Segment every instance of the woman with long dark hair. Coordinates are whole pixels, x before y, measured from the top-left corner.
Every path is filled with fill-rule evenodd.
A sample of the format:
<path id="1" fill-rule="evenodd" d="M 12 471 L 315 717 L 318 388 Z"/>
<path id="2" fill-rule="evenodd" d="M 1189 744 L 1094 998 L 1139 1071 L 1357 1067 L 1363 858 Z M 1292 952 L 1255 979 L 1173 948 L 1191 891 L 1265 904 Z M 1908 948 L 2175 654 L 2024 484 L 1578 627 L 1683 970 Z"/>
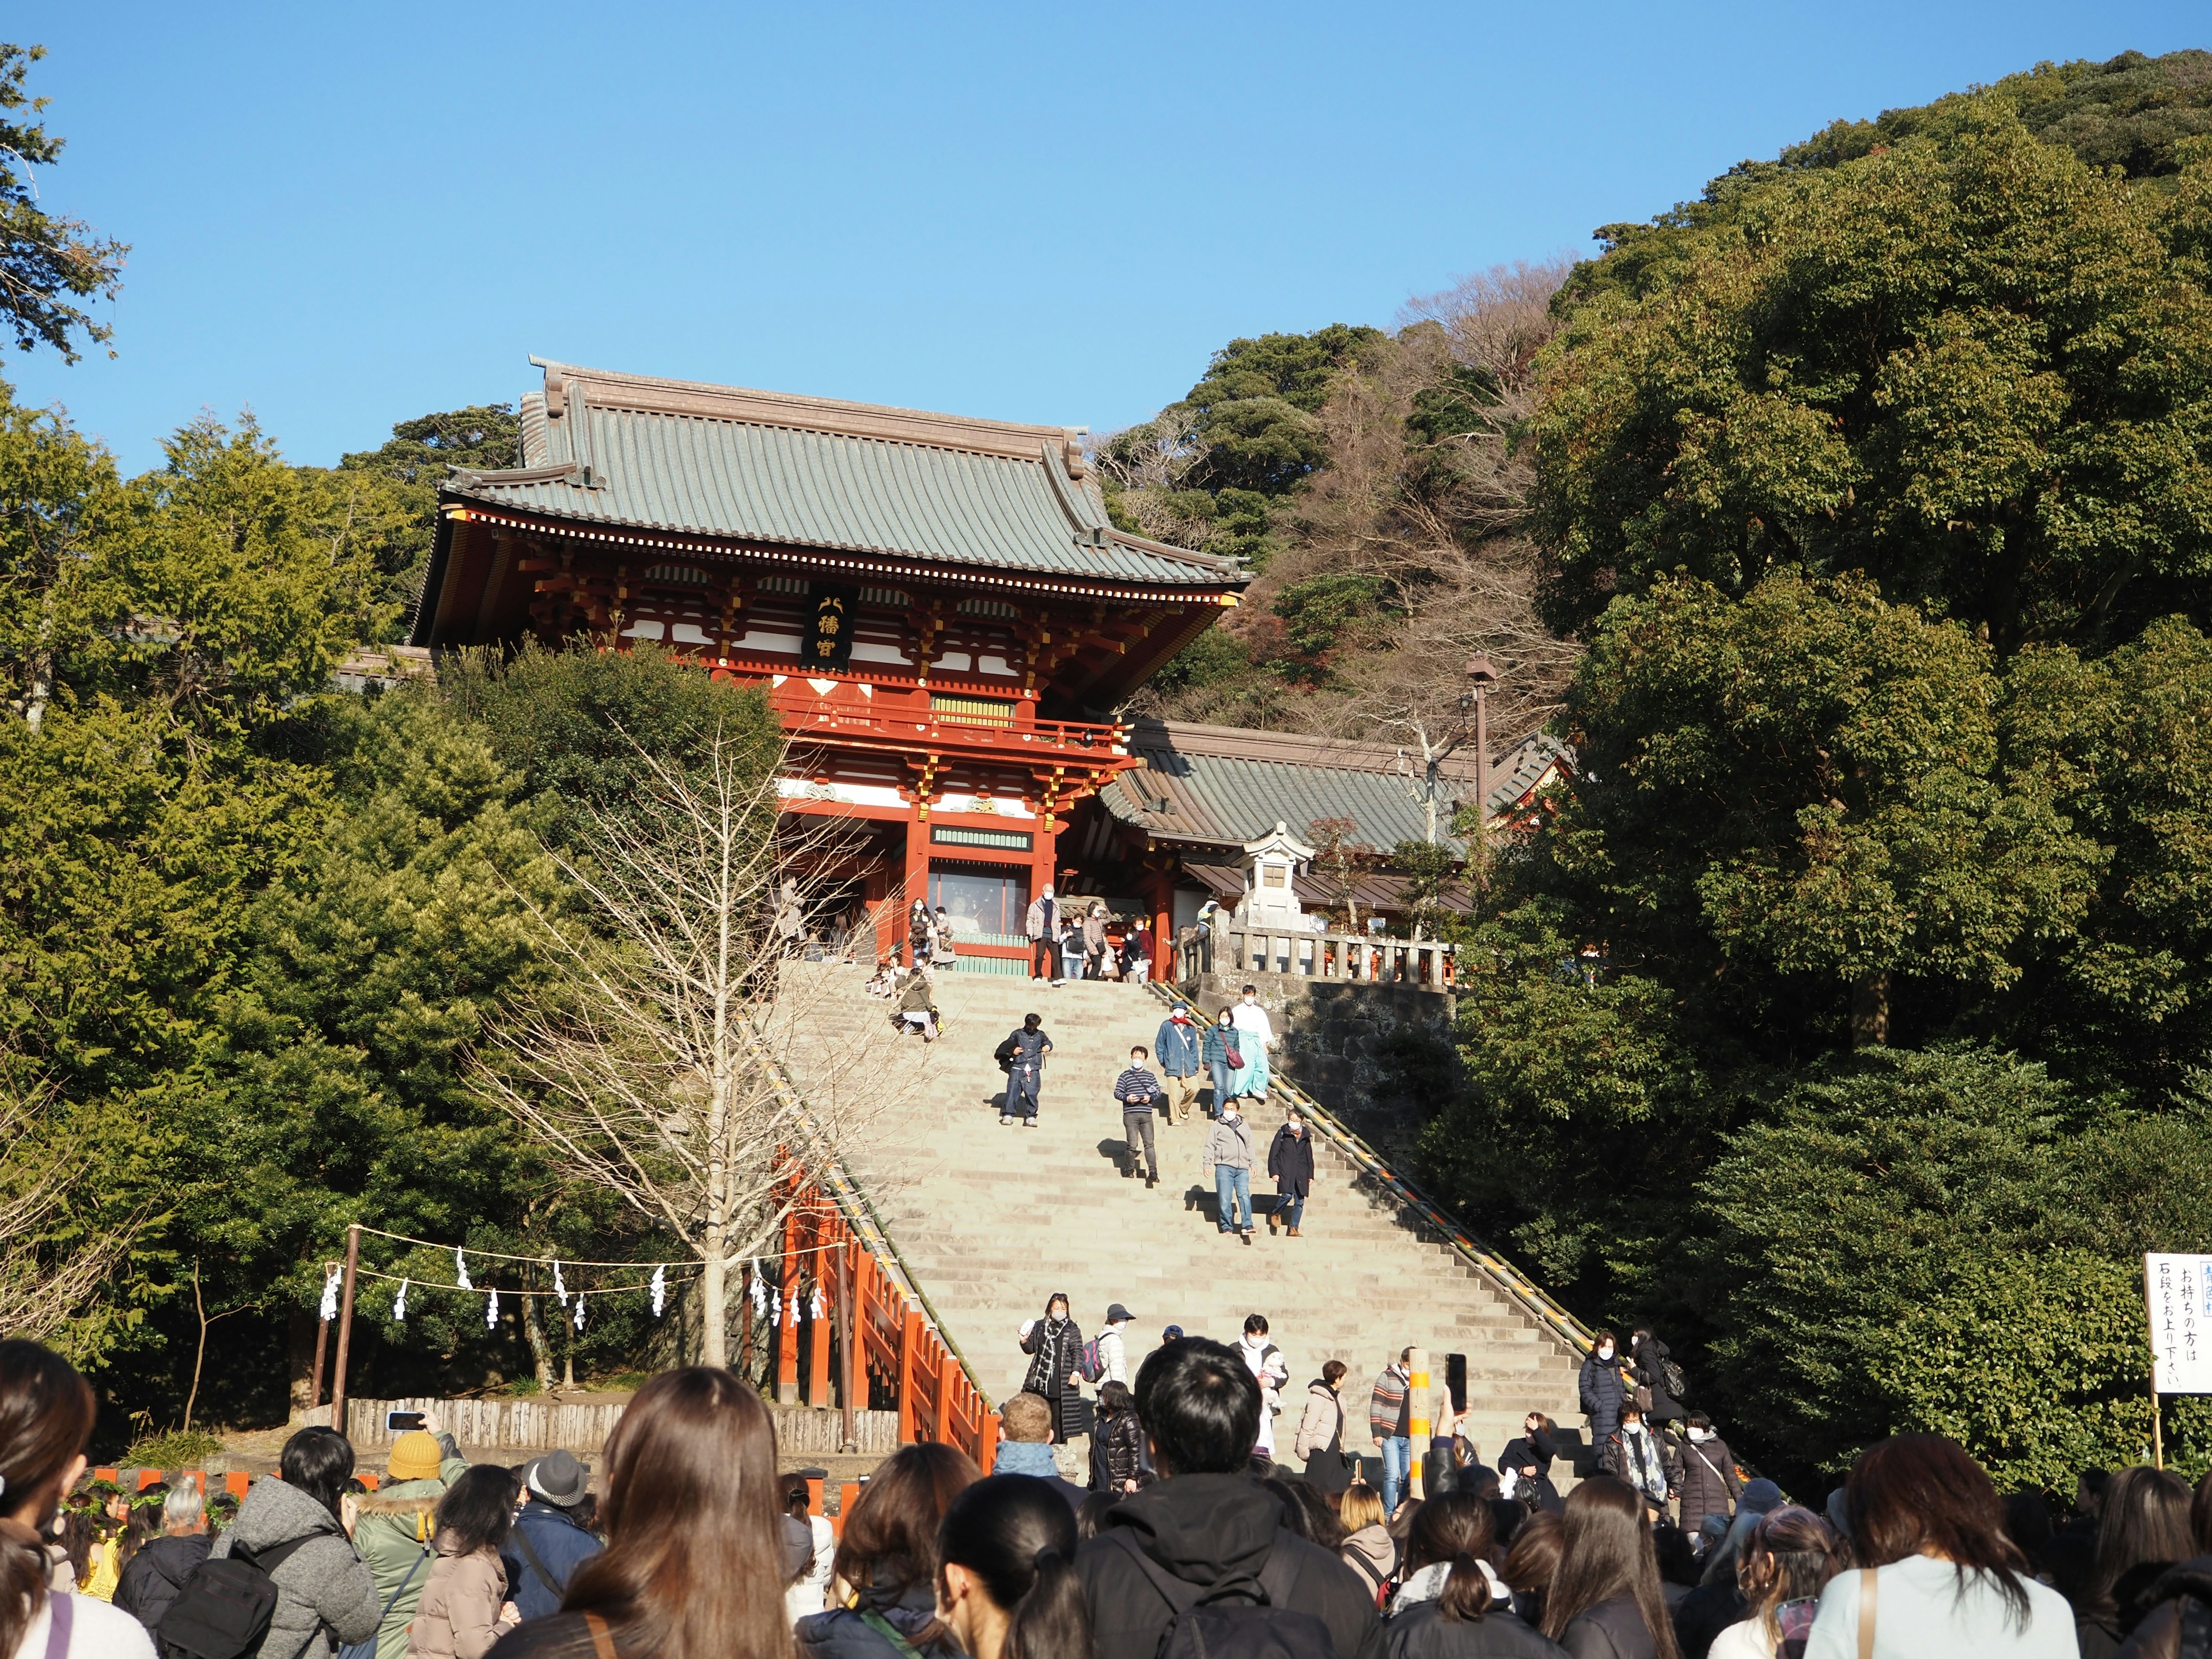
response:
<path id="1" fill-rule="evenodd" d="M 1386 1659 L 1489 1659 L 1492 1655 L 1514 1659 L 1555 1659 L 1563 1650 L 1513 1613 L 1504 1585 L 1490 1566 L 1493 1544 L 1493 1517 L 1488 1502 L 1468 1493 L 1449 1492 L 1427 1501 L 1417 1513 L 1408 1535 L 1403 1583 L 1393 1599 L 1383 1636 Z"/>
<path id="2" fill-rule="evenodd" d="M 45 1541 L 62 1499 L 87 1467 L 83 1449 L 94 1422 L 94 1400 L 90 1388 L 69 1363 L 38 1343 L 0 1340 L 0 1659 L 39 1659 L 58 1645 L 66 1659 L 152 1659 L 154 1646 L 145 1630 L 129 1614 L 108 1604 L 52 1589 L 53 1565 Z M 57 1643 L 56 1620 L 64 1621 Z"/>
<path id="3" fill-rule="evenodd" d="M 1940 1435 L 1918 1433 L 1896 1436 L 1861 1453 L 1848 1478 L 1844 1504 L 1851 1542 L 1860 1571 L 1839 1573 L 1824 1590 L 1806 1650 L 1807 1659 L 1855 1659 L 1863 1650 L 1862 1620 L 1874 1626 L 1866 1645 L 1884 1659 L 1917 1659 L 1964 1654 L 2021 1659 L 2074 1659 L 2078 1652 L 2071 1611 L 2059 1593 L 2028 1577 L 2025 1562 L 2005 1534 L 2002 1508 L 1987 1475 L 1957 1443 Z"/>
<path id="4" fill-rule="evenodd" d="M 1517 1615 L 1534 1628 L 1541 1629 L 1561 1551 L 1563 1525 L 1559 1510 L 1543 1510 L 1528 1516 L 1516 1533 L 1501 1573 L 1512 1595 L 1512 1608 Z"/>
<path id="5" fill-rule="evenodd" d="M 1073 1380 L 1080 1362 L 1083 1343 L 1080 1329 L 1071 1318 L 1069 1300 L 1064 1293 L 1054 1292 L 1049 1296 L 1042 1320 L 1024 1321 L 1019 1333 L 1021 1351 L 1032 1357 L 1022 1391 L 1039 1395 L 1053 1406 L 1053 1443 L 1065 1443 L 1073 1425 L 1073 1408 L 1079 1397 Z"/>
<path id="6" fill-rule="evenodd" d="M 1678 1650 L 1662 1589 L 1644 1498 L 1624 1483 L 1607 1475 L 1586 1480 L 1567 1496 L 1562 1513 L 1561 1553 L 1547 1598 L 1542 1628 L 1575 1659 L 1678 1659 Z"/>
<path id="7" fill-rule="evenodd" d="M 279 1593 L 260 1651 L 261 1659 L 323 1659 L 338 1646 L 367 1640 L 377 1632 L 382 1608 L 372 1577 L 350 1541 L 358 1504 L 345 1490 L 354 1469 L 354 1450 L 345 1437 L 328 1427 L 311 1426 L 291 1435 L 280 1453 L 279 1476 L 264 1476 L 252 1484 L 231 1524 L 210 1550 L 212 1559 L 239 1556 L 262 1568 Z"/>
<path id="8" fill-rule="evenodd" d="M 846 1519 L 833 1565 L 833 1577 L 850 1598 L 848 1605 L 799 1621 L 799 1650 L 809 1659 L 898 1659 L 907 1650 L 929 1659 L 957 1659 L 960 1647 L 938 1614 L 937 1542 L 939 1528 L 957 1498 L 981 1478 L 975 1463 L 954 1448 L 928 1442 L 905 1447 L 880 1466 L 863 1488 Z M 1039 1483 L 1066 1510 L 1057 1488 Z"/>
<path id="9" fill-rule="evenodd" d="M 2151 1587 L 2168 1568 L 2195 1553 L 2191 1526 L 2191 1495 L 2188 1487 L 2172 1474 L 2144 1466 L 2115 1473 L 2106 1488 L 2098 1517 L 2094 1569 L 2084 1602 L 2075 1607 L 2077 1640 L 2082 1659 L 2107 1659 L 2134 1631 L 2148 1609 Z"/>
<path id="10" fill-rule="evenodd" d="M 963 1489 L 947 1511 L 938 1534 L 937 1599 L 940 1620 L 973 1659 L 1090 1659 L 1093 1650 L 1087 1606 L 1073 1565 L 1079 1542 L 1075 1517 L 1053 1487 L 1031 1477 L 1007 1475 L 988 1478 Z"/>
<path id="11" fill-rule="evenodd" d="M 1100 1386 L 1097 1405 L 1097 1418 L 1093 1434 L 1093 1489 L 1123 1496 L 1139 1490 L 1144 1469 L 1145 1440 L 1131 1391 L 1125 1382 L 1108 1380 Z"/>
<path id="12" fill-rule="evenodd" d="M 471 1467 L 452 1484 L 435 1505 L 432 1544 L 436 1555 L 409 1630 L 407 1659 L 483 1659 L 493 1644 L 521 1622 L 520 1613 L 507 1594 L 508 1587 L 499 1550 L 512 1529 L 516 1495 L 515 1480 L 503 1466 L 483 1464 Z"/>
<path id="13" fill-rule="evenodd" d="M 1745 1540 L 1738 1562 L 1738 1582 L 1746 1601 L 1746 1619 L 1724 1629 L 1713 1643 L 1709 1659 L 1777 1659 L 1785 1641 L 1802 1643 L 1808 1632 L 1818 1598 L 1828 1582 L 1848 1565 L 1848 1551 L 1826 1520 L 1799 1506 L 1785 1505 L 1763 1516 Z"/>
<path id="14" fill-rule="evenodd" d="M 633 1398 L 606 1443 L 605 1487 L 599 1514 L 609 1543 L 574 1571 L 558 1613 L 524 1623 L 498 1644 L 498 1659 L 605 1659 L 606 1644 L 618 1659 L 790 1659 L 793 1648 L 786 1612 L 774 1425 L 756 1389 L 726 1369 L 693 1365 L 653 1376 Z"/>

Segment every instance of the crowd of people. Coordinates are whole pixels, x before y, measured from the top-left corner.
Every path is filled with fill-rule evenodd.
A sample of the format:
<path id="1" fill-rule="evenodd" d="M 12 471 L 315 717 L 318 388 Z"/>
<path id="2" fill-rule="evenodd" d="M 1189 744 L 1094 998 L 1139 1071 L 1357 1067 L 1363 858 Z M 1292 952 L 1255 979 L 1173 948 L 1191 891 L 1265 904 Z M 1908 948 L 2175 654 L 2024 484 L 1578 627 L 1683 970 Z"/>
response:
<path id="1" fill-rule="evenodd" d="M 1286 1373 L 1261 1320 L 1233 1346 L 1176 1334 L 1104 1389 L 1091 1487 L 1060 1479 L 1050 1446 L 1069 1426 L 1041 1390 L 1006 1403 L 1006 1440 L 989 1476 L 953 1447 L 911 1444 L 881 1464 L 833 1529 L 811 1510 L 806 1482 L 778 1479 L 774 1420 L 754 1388 L 726 1370 L 692 1366 L 659 1375 L 637 1393 L 607 1443 L 600 1491 L 567 1452 L 520 1467 L 469 1463 L 433 1425 L 398 1437 L 375 1492 L 355 1478 L 354 1448 L 329 1428 L 302 1429 L 227 1517 L 192 1484 L 136 1495 L 83 1480 L 94 1397 L 68 1362 L 33 1342 L 0 1341 L 0 1656 L 28 1659 L 1145 1659 L 1206 1653 L 1296 1659 L 1441 1659 L 1565 1654 L 1575 1659 L 1903 1659 L 1959 1655 L 2142 1659 L 2203 1653 L 2212 1626 L 2212 1490 L 2146 1467 L 2084 1477 L 2069 1519 L 2032 1494 L 2002 1500 L 1974 1460 L 1943 1436 L 1905 1433 L 1869 1448 L 1818 1511 L 1754 1478 L 1705 1516 L 1613 1472 L 1593 1472 L 1562 1496 L 1549 1478 L 1550 1425 L 1535 1416 L 1492 1465 L 1433 1447 L 1421 1494 L 1371 1486 L 1341 1458 L 1340 1361 L 1310 1389 L 1297 1431 L 1305 1471 L 1274 1460 L 1268 1426 Z M 1024 1333 L 1040 1382 L 1061 1370 L 1073 1338 L 1062 1306 Z M 1403 1425 L 1389 1367 L 1370 1396 L 1387 1442 Z"/>

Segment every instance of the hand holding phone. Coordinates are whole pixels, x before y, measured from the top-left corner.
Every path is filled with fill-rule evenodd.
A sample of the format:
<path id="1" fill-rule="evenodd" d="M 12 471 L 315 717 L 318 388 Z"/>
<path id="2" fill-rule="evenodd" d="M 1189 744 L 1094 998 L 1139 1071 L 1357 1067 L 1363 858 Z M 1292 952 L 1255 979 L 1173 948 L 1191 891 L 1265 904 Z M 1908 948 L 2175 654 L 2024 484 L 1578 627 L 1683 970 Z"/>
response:
<path id="1" fill-rule="evenodd" d="M 424 1413 L 414 1411 L 387 1411 L 386 1427 L 388 1432 L 406 1432 L 422 1429 L 425 1422 Z"/>

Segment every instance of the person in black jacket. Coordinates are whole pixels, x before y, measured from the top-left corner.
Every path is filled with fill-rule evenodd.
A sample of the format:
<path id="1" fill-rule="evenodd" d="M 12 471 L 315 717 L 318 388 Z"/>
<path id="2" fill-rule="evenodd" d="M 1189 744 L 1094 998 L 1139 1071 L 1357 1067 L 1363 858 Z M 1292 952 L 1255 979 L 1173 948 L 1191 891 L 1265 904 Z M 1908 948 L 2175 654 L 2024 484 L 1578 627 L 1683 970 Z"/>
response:
<path id="1" fill-rule="evenodd" d="M 1076 1425 L 1076 1405 L 1079 1396 L 1074 1381 L 1080 1363 L 1083 1344 L 1080 1330 L 1070 1316 L 1068 1299 L 1056 1291 L 1049 1297 L 1044 1318 L 1024 1322 L 1019 1330 L 1021 1352 L 1032 1357 L 1022 1391 L 1040 1395 L 1053 1406 L 1053 1443 L 1065 1443 Z"/>
<path id="2" fill-rule="evenodd" d="M 1654 1426 L 1683 1420 L 1687 1408 L 1668 1389 L 1663 1362 L 1670 1357 L 1672 1350 L 1647 1327 L 1638 1327 L 1632 1335 L 1630 1354 L 1636 1382 L 1649 1396 L 1643 1413 L 1646 1422 Z"/>
<path id="3" fill-rule="evenodd" d="M 1266 1170 L 1277 1183 L 1278 1198 L 1269 1214 L 1270 1234 L 1274 1234 L 1279 1220 L 1286 1224 L 1288 1237 L 1299 1237 L 1304 1210 L 1315 1178 L 1315 1160 L 1310 1132 L 1297 1106 L 1287 1107 L 1285 1121 L 1271 1140 Z"/>
<path id="4" fill-rule="evenodd" d="M 1555 1425 L 1542 1413 L 1532 1412 L 1525 1416 L 1523 1435 L 1508 1443 L 1496 1463 L 1501 1475 L 1512 1477 L 1512 1496 L 1532 1510 L 1558 1510 L 1563 1502 L 1549 1474 L 1557 1450 L 1553 1437 Z"/>
<path id="5" fill-rule="evenodd" d="M 140 1547 L 123 1570 L 113 1595 L 114 1607 L 134 1616 L 149 1632 L 155 1629 L 194 1569 L 207 1558 L 213 1540 L 207 1534 L 204 1497 L 198 1483 L 185 1480 L 169 1491 L 161 1506 L 162 1534 Z"/>
<path id="6" fill-rule="evenodd" d="M 1093 1437 L 1093 1490 L 1121 1496 L 1139 1490 L 1144 1460 L 1144 1434 L 1129 1388 L 1123 1382 L 1109 1380 L 1099 1388 L 1097 1427 Z"/>
<path id="7" fill-rule="evenodd" d="M 1600 1468 L 1607 1474 L 1617 1474 L 1621 1467 L 1619 1438 L 1622 1406 L 1628 1396 L 1628 1383 L 1624 1376 L 1624 1360 L 1617 1351 L 1617 1340 L 1610 1329 L 1595 1332 L 1593 1349 L 1580 1368 L 1578 1381 L 1579 1404 L 1590 1423 L 1590 1443 L 1597 1453 Z"/>
<path id="8" fill-rule="evenodd" d="M 1350 1567 L 1289 1528 L 1280 1501 L 1243 1473 L 1258 1431 L 1261 1395 L 1251 1372 L 1233 1349 L 1205 1340 L 1187 1338 L 1165 1344 L 1148 1357 L 1139 1373 L 1134 1397 L 1162 1480 L 1122 1500 L 1104 1516 L 1100 1535 L 1082 1544 L 1075 1563 L 1091 1615 L 1097 1659 L 1153 1659 L 1176 1610 L 1153 1574 L 1187 1586 L 1189 1600 L 1232 1578 L 1291 1580 L 1274 1606 L 1320 1620 L 1338 1659 L 1379 1659 L 1382 1633 L 1373 1599 Z"/>

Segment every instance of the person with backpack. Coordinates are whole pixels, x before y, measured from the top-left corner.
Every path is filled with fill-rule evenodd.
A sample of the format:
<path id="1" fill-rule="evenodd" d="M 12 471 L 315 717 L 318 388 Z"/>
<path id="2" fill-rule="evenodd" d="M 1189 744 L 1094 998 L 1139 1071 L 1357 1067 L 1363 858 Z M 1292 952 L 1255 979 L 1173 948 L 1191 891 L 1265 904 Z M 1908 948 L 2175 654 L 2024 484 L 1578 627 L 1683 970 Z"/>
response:
<path id="1" fill-rule="evenodd" d="M 1189 1115 L 1197 1094 L 1197 1078 L 1203 1066 L 1203 1034 L 1192 1018 L 1188 1004 L 1180 999 L 1174 1003 L 1169 1018 L 1161 1023 L 1155 1035 L 1154 1052 L 1161 1074 L 1167 1079 L 1176 1097 L 1166 1109 L 1169 1127 Z"/>
<path id="2" fill-rule="evenodd" d="M 44 1542 L 64 1498 L 86 1468 L 84 1449 L 95 1421 L 92 1389 L 68 1362 L 40 1344 L 15 1339 L 0 1341 L 0 1659 L 154 1659 L 154 1644 L 144 1627 L 127 1612 L 59 1588 L 53 1583 L 54 1565 Z"/>
<path id="3" fill-rule="evenodd" d="M 722 1367 L 688 1366 L 654 1376 L 631 1398 L 605 1444 L 601 1504 L 607 1547 L 577 1567 L 559 1614 L 526 1621 L 501 1642 L 497 1659 L 790 1659 L 793 1639 L 783 1594 L 791 1575 L 782 1552 L 775 1426 L 768 1407 L 753 1385 Z"/>
<path id="4" fill-rule="evenodd" d="M 1042 1015 L 1033 1012 L 1025 1015 L 1022 1027 L 1012 1033 L 1000 1046 L 999 1054 L 1008 1068 L 1006 1105 L 1000 1116 L 1000 1125 L 1010 1125 L 1021 1119 L 1031 1128 L 1036 1127 L 1040 1098 L 1042 1072 L 1044 1060 L 1053 1050 L 1053 1045 L 1042 1030 Z"/>
<path id="5" fill-rule="evenodd" d="M 113 1605 L 137 1618 L 149 1632 L 155 1630 L 192 1571 L 206 1559 L 213 1541 L 208 1534 L 204 1492 L 198 1480 L 188 1478 L 167 1492 L 161 1506 L 161 1534 L 149 1540 L 123 1569 L 113 1598 Z"/>
<path id="6" fill-rule="evenodd" d="M 507 1595 L 508 1579 L 499 1553 L 513 1526 L 514 1480 L 506 1468 L 488 1464 L 472 1467 L 451 1486 L 435 1507 L 432 1542 L 436 1555 L 409 1633 L 408 1659 L 483 1659 L 493 1645 L 522 1621 L 520 1611 Z"/>
<path id="7" fill-rule="evenodd" d="M 1122 1171 L 1124 1178 L 1133 1179 L 1142 1172 L 1147 1189 L 1158 1186 L 1158 1161 L 1154 1136 L 1155 1109 L 1165 1103 L 1165 1096 L 1146 1063 L 1150 1057 L 1146 1048 L 1138 1044 L 1130 1049 L 1130 1064 L 1117 1077 L 1113 1091 L 1121 1113 L 1127 1152 Z"/>
<path id="8" fill-rule="evenodd" d="M 1225 1102 L 1218 1116 L 1210 1127 L 1201 1153 L 1201 1176 L 1212 1180 L 1217 1194 L 1217 1229 L 1221 1235 L 1237 1234 L 1249 1248 L 1254 1230 L 1250 1195 L 1250 1177 L 1255 1153 L 1250 1132 L 1231 1099 Z"/>
<path id="9" fill-rule="evenodd" d="M 328 1427 L 312 1426 L 295 1432 L 281 1449 L 280 1477 L 263 1476 L 252 1485 L 229 1528 L 214 1542 L 209 1559 L 182 1589 L 159 1632 L 164 1650 L 182 1645 L 208 1659 L 236 1659 L 246 1651 L 263 1659 L 327 1659 L 337 1646 L 368 1642 L 378 1631 L 383 1605 L 372 1575 L 352 1544 L 358 1501 L 343 1491 L 354 1467 L 353 1448 L 344 1437 Z M 216 1654 L 179 1638 L 179 1628 L 198 1628 L 216 1612 L 198 1593 L 216 1564 L 228 1561 L 262 1575 L 276 1593 L 258 1646 Z"/>
<path id="10" fill-rule="evenodd" d="M 531 1462 L 525 1468 L 521 1507 L 500 1555 L 511 1595 L 524 1619 L 544 1617 L 557 1611 L 575 1570 L 605 1547 L 578 1517 L 589 1498 L 590 1472 L 570 1451 L 558 1449 Z"/>
<path id="11" fill-rule="evenodd" d="M 354 1541 L 374 1582 L 383 1608 L 374 1659 L 405 1659 L 409 1626 L 419 1606 L 427 1577 L 435 1561 L 434 1512 L 437 1503 L 469 1468 L 451 1434 L 444 1431 L 434 1413 L 425 1411 L 422 1428 L 403 1432 L 394 1439 L 387 1459 L 386 1480 L 376 1492 L 360 1497 Z"/>
<path id="12" fill-rule="evenodd" d="M 1079 1542 L 1075 1516 L 1030 1480 L 994 1476 L 966 1487 L 947 1510 L 937 1536 L 937 1600 L 941 1619 L 971 1659 L 1086 1659 L 1092 1650 L 1089 1615 L 1073 1565 Z"/>
<path id="13" fill-rule="evenodd" d="M 1053 1443 L 1065 1443 L 1073 1427 L 1079 1395 L 1074 1381 L 1084 1358 L 1081 1330 L 1070 1316 L 1068 1299 L 1062 1292 L 1051 1294 L 1042 1319 L 1024 1321 L 1019 1329 L 1021 1352 L 1032 1357 L 1024 1384 L 1024 1391 L 1042 1397 L 1054 1409 Z"/>
<path id="14" fill-rule="evenodd" d="M 1644 1419 L 1654 1427 L 1682 1420 L 1687 1412 L 1680 1397 L 1686 1382 L 1680 1367 L 1671 1358 L 1671 1349 L 1647 1327 L 1638 1327 L 1632 1334 L 1629 1354 Z"/>
<path id="15" fill-rule="evenodd" d="M 1733 1516 L 1736 1496 L 1743 1480 L 1727 1443 L 1714 1432 L 1710 1418 L 1700 1412 L 1691 1415 L 1680 1451 L 1680 1518 L 1684 1529 L 1695 1533 L 1708 1516 Z"/>
<path id="16" fill-rule="evenodd" d="M 1079 1546 L 1075 1564 L 1091 1617 L 1096 1659 L 1186 1659 L 1202 1653 L 1224 1659 L 1267 1652 L 1292 1659 L 1380 1659 L 1382 1632 L 1373 1600 L 1349 1566 L 1291 1529 L 1281 1501 L 1244 1473 L 1262 1410 L 1259 1385 L 1235 1350 L 1202 1339 L 1182 1339 L 1158 1348 L 1140 1366 L 1135 1390 L 1137 1410 L 1152 1444 L 1160 1480 L 1117 1503 L 1103 1516 L 1099 1534 Z"/>

